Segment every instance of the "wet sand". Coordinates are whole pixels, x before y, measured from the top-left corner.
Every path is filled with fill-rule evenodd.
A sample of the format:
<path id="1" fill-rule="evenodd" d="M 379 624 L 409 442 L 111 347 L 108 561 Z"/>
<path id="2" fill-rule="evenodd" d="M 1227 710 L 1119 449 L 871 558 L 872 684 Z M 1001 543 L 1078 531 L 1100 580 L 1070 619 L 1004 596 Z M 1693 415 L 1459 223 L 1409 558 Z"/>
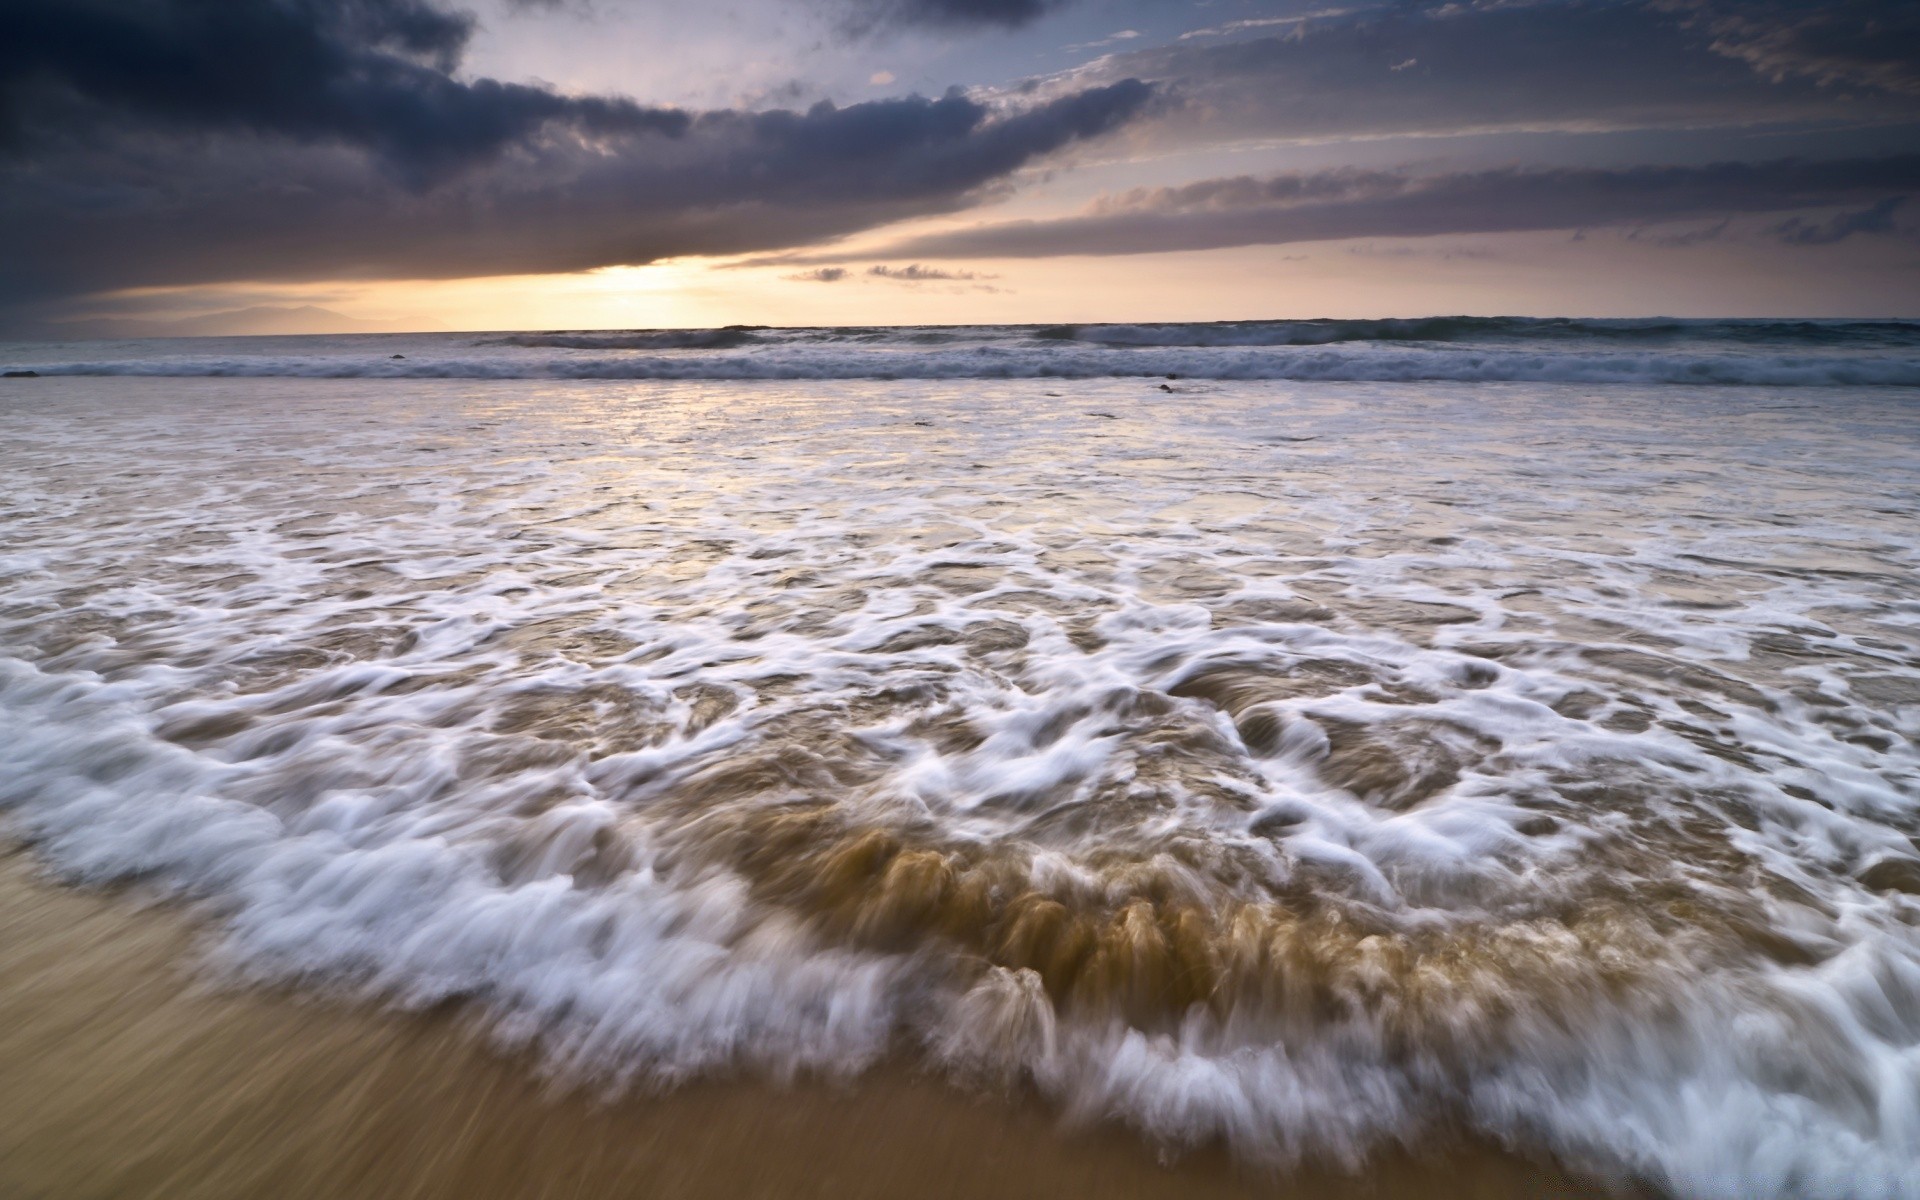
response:
<path id="1" fill-rule="evenodd" d="M 663 1096 L 606 1102 L 542 1085 L 530 1064 L 482 1045 L 457 1012 L 397 1016 L 343 1003 L 213 986 L 200 962 L 193 922 L 177 908 L 51 884 L 24 852 L 0 856 L 0 1196 L 25 1200 L 239 1200 L 243 1198 L 736 1197 L 1316 1197 L 1417 1196 L 1426 1199 L 1595 1195 L 1554 1168 L 1467 1143 L 1441 1154 L 1378 1161 L 1359 1176 L 1308 1170 L 1281 1179 L 1236 1167 L 1221 1151 L 1191 1152 L 1169 1165 L 1124 1129 L 1065 1130 L 1038 1103 L 978 1100 L 899 1068 L 871 1073 L 852 1083 L 708 1081 Z"/>

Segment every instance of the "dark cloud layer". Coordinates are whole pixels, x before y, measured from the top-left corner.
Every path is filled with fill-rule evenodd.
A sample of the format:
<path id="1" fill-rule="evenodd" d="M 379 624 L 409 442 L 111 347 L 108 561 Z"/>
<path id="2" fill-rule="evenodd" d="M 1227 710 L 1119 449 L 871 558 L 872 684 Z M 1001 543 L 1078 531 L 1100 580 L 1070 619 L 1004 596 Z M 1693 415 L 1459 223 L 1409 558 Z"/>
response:
<path id="1" fill-rule="evenodd" d="M 971 26 L 986 25 L 1013 28 L 1029 23 L 1053 10 L 1064 6 L 1069 0 L 872 0 L 873 6 L 890 19 L 903 23 L 943 26 Z"/>
<path id="2" fill-rule="evenodd" d="M 864 35 L 894 27 L 921 27 L 949 31 L 982 28 L 1017 29 L 1072 4 L 1075 0 L 813 0 L 820 8 L 838 12 L 838 22 L 843 32 Z M 508 7 L 521 10 L 553 10 L 576 4 L 584 8 L 595 0 L 506 0 Z M 629 0 L 602 0 L 611 3 L 633 2 Z"/>
<path id="3" fill-rule="evenodd" d="M 1208 137 L 1313 138 L 1510 130 L 1588 130 L 1816 121 L 1884 122 L 1920 119 L 1920 6 L 1906 0 L 1771 3 L 1759 0 L 1509 0 L 1502 3 L 1393 3 L 1364 6 L 1251 30 L 1221 28 L 1168 45 L 1115 54 L 1049 83 L 1073 87 L 1125 76 L 1161 81 L 1186 103 L 1170 118 L 1169 141 Z"/>
<path id="4" fill-rule="evenodd" d="M 26 0 L 6 9 L 0 42 L 15 52 L 0 81 L 13 136 L 0 154 L 0 304 L 125 286 L 360 276 L 419 277 L 572 270 L 686 254 L 781 248 L 915 214 L 953 209 L 1037 157 L 1110 130 L 1144 109 L 1152 89 L 1127 79 L 1001 112 L 958 93 L 787 111 L 685 113 L 453 75 L 468 25 L 422 0 Z"/>
<path id="5" fill-rule="evenodd" d="M 1400 172 L 1342 170 L 1259 179 L 1244 177 L 1202 181 L 1174 188 L 1140 189 L 1105 198 L 1080 215 L 1059 220 L 1011 222 L 919 238 L 889 247 L 885 253 L 950 259 L 1132 254 L 1358 238 L 1535 231 L 1652 222 L 1733 214 L 1769 213 L 1868 203 L 1863 212 L 1825 222 L 1792 221 L 1776 228 L 1782 239 L 1810 244 L 1835 241 L 1855 233 L 1890 231 L 1898 198 L 1920 190 L 1920 154 L 1822 162 L 1784 161 L 1618 169 L 1508 169 L 1423 175 Z"/>
<path id="6" fill-rule="evenodd" d="M 1132 124 L 1135 150 L 1227 143 L 1436 135 L 1512 130 L 1710 129 L 1778 124 L 1870 128 L 1877 147 L 1895 147 L 1920 121 L 1920 6 L 1906 0 L 1392 0 L 1296 18 L 1305 4 L 1212 5 L 1219 27 L 1005 90 L 992 99 L 957 92 L 794 111 L 687 111 L 484 78 L 459 70 L 475 28 L 453 0 L 0 0 L 0 311 L 132 286 L 557 272 L 688 255 L 790 250 L 907 217 L 959 210 L 1005 191 L 1014 172 L 1075 143 Z M 916 240 L 888 253 L 924 257 L 1130 253 L 1320 239 L 1526 230 L 1772 213 L 1774 238 L 1809 247 L 1890 232 L 1911 216 L 1900 199 L 1917 189 L 1913 157 L 1630 169 L 1343 171 L 1213 180 L 1119 194 L 1069 219 L 1003 224 Z M 1026 27 L 1073 0 L 811 0 L 832 21 L 946 32 Z M 814 252 L 784 262 L 831 262 Z"/>
<path id="7" fill-rule="evenodd" d="M 543 89 L 482 79 L 466 83 L 451 77 L 471 34 L 471 19 L 416 0 L 283 0 L 255 3 L 224 0 L 9 0 L 0 10 L 0 118 L 18 143 L 34 110 L 65 97 L 107 112 L 128 111 L 157 126 L 194 131 L 242 131 L 362 145 L 414 177 L 430 178 L 496 153 L 553 122 L 595 135 L 641 132 L 681 135 L 690 120 L 683 112 L 645 108 L 623 98 L 570 98 Z"/>
<path id="8" fill-rule="evenodd" d="M 1789 245 L 1824 245 L 1842 241 L 1857 234 L 1888 234 L 1896 232 L 1895 213 L 1906 204 L 1907 196 L 1891 196 L 1857 211 L 1837 213 L 1823 221 L 1797 217 L 1790 218 L 1768 231 Z"/>
<path id="9" fill-rule="evenodd" d="M 1829 87 L 1859 87 L 1920 96 L 1920 6 L 1905 0 L 1737 0 L 1666 0 L 1664 7 L 1685 17 L 1691 27 L 1703 29 L 1712 36 L 1711 50 L 1741 60 L 1772 81 L 1801 77 Z"/>

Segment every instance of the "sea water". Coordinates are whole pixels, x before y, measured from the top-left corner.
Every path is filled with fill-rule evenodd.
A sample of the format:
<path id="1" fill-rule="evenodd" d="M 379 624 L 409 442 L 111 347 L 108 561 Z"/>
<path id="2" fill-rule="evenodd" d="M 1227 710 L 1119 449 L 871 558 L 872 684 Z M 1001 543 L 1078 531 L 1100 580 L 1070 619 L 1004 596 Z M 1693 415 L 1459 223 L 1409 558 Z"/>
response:
<path id="1" fill-rule="evenodd" d="M 1072 1117 L 1123 1120 L 1168 1149 L 1220 1140 L 1253 1163 L 1343 1162 L 1464 1132 L 1689 1196 L 1920 1196 L 1920 391 L 1917 327 L 1880 323 L 1321 323 L 1195 326 L 452 335 L 4 346 L 0 409 L 0 812 L 46 863 L 77 883 L 136 879 L 198 903 L 230 974 L 413 1007 L 462 1000 L 561 1079 L 618 1091 L 737 1071 L 846 1076 L 901 1056 L 971 1089 L 1036 1091 Z"/>

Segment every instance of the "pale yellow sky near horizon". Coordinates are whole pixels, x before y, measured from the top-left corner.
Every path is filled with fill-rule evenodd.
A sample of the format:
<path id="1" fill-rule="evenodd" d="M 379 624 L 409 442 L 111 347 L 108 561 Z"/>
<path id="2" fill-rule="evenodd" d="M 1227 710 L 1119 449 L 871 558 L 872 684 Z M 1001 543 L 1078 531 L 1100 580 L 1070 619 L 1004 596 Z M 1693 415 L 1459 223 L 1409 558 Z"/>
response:
<path id="1" fill-rule="evenodd" d="M 829 283 L 799 277 L 814 266 L 741 266 L 740 259 L 689 259 L 568 274 L 150 290 L 101 304 L 98 311 L 175 315 L 258 305 L 311 305 L 396 329 L 461 330 L 707 327 L 731 324 L 831 325 L 1224 320 L 1266 318 L 1419 316 L 1440 313 L 1607 316 L 1903 316 L 1917 262 L 1895 261 L 1871 245 L 1822 247 L 1829 269 L 1836 250 L 1860 260 L 1844 272 L 1796 270 L 1807 248 L 1742 241 L 1672 245 L 1684 224 L 1665 230 L 1532 233 L 1315 243 L 1129 256 L 994 260 L 928 264 L 939 271 L 974 273 L 978 279 L 912 282 L 875 276 L 857 247 L 883 244 L 866 238 L 850 246 L 841 280 Z"/>

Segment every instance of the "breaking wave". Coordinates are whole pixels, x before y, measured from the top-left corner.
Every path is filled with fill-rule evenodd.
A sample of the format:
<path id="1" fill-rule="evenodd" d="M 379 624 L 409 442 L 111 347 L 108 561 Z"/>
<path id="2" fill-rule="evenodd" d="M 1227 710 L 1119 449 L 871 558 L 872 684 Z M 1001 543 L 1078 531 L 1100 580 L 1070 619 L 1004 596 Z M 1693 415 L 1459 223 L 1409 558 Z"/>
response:
<path id="1" fill-rule="evenodd" d="M 549 348 L 599 350 L 712 350 L 733 349 L 757 342 L 752 331 L 742 327 L 727 327 L 722 329 L 595 333 L 522 333 L 481 340 L 478 345 L 502 345 L 529 348 Z"/>
<path id="2" fill-rule="evenodd" d="M 1920 348 L 1920 323 L 1903 321 L 1817 321 L 1535 318 L 1455 316 L 1405 319 L 1326 320 L 1189 323 L 1062 325 L 1035 329 L 1035 339 L 1068 340 L 1118 346 L 1311 346 L 1352 342 L 1532 342 L 1544 346 L 1585 342 L 1648 345 L 1701 344 L 1817 349 L 1837 347 Z"/>

